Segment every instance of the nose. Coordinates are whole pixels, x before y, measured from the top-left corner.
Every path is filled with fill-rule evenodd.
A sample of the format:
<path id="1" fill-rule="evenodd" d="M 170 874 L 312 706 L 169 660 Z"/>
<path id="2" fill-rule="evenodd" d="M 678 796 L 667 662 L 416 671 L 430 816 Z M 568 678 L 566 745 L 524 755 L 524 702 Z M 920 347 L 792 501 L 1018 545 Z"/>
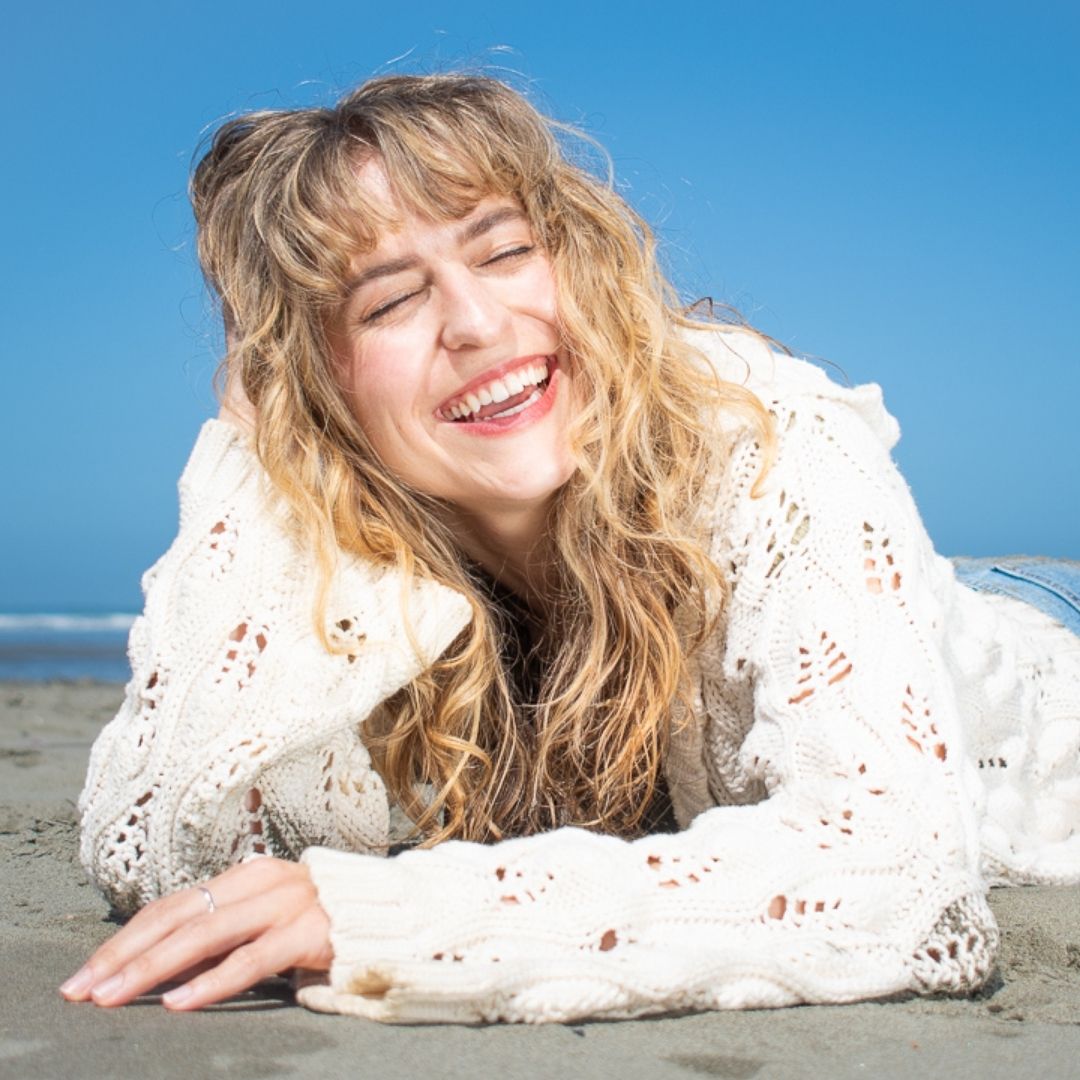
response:
<path id="1" fill-rule="evenodd" d="M 442 337 L 444 346 L 451 351 L 473 348 L 484 348 L 497 344 L 504 336 L 509 326 L 510 311 L 498 295 L 496 285 L 474 273 L 468 266 L 461 266 L 445 276 L 441 289 L 443 310 Z"/>

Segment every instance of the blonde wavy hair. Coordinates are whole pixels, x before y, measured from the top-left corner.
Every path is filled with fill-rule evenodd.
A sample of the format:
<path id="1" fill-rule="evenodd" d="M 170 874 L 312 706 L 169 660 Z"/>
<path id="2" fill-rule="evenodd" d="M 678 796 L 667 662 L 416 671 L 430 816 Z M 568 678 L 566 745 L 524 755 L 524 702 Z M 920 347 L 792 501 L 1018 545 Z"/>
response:
<path id="1" fill-rule="evenodd" d="M 573 132 L 544 117 L 512 88 L 485 76 L 386 76 L 365 83 L 330 108 L 254 112 L 224 123 L 194 171 L 191 188 L 202 268 L 221 300 L 231 343 L 225 363 L 257 409 L 255 444 L 262 464 L 290 507 L 301 537 L 317 555 L 328 587 L 339 549 L 443 583 L 467 597 L 472 621 L 439 661 L 386 704 L 364 734 L 392 797 L 410 814 L 425 844 L 453 837 L 484 841 L 571 824 L 626 835 L 638 834 L 656 789 L 676 705 L 687 694 L 688 661 L 714 623 L 726 594 L 724 577 L 709 558 L 699 513 L 726 449 L 711 418 L 719 409 L 746 419 L 767 449 L 773 444 L 769 417 L 749 390 L 720 381 L 678 330 L 705 320 L 688 316 L 659 268 L 651 231 L 609 184 L 570 161 L 562 146 Z M 541 674 L 536 700 L 525 701 L 509 670 L 507 613 L 455 541 L 438 500 L 410 488 L 381 465 L 342 396 L 326 329 L 342 306 L 354 257 L 373 248 L 388 222 L 356 180 L 359 167 L 378 158 L 400 206 L 442 220 L 458 219 L 488 196 L 511 197 L 522 206 L 555 274 L 561 329 L 583 405 L 571 438 L 577 471 L 556 497 L 550 535 L 557 553 L 557 601 L 533 648 Z"/>

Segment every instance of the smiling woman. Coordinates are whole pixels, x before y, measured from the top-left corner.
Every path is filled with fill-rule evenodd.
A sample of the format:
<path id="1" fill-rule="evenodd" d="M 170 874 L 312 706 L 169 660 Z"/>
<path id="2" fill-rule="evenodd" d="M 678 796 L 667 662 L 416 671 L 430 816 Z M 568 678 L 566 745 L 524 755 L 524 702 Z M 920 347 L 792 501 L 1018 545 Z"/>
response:
<path id="1" fill-rule="evenodd" d="M 486 198 L 460 221 L 434 221 L 393 205 L 389 184 L 381 167 L 373 163 L 362 169 L 359 182 L 386 194 L 381 216 L 397 223 L 358 264 L 347 302 L 332 323 L 329 337 L 347 401 L 375 454 L 399 478 L 484 522 L 493 519 L 480 535 L 499 537 L 500 551 L 472 551 L 483 563 L 513 561 L 523 545 L 542 533 L 550 499 L 575 471 L 568 440 L 574 412 L 573 392 L 558 321 L 555 283 L 548 254 L 536 244 L 530 222 L 514 200 Z M 513 508 L 517 535 L 506 535 L 496 524 Z"/>
<path id="2" fill-rule="evenodd" d="M 61 989 L 67 998 L 117 1006 L 183 974 L 164 1004 L 188 1010 L 219 1000 L 272 973 L 294 968 L 305 1006 L 396 1021 L 559 1020 L 977 990 L 991 973 L 998 934 L 984 896 L 988 882 L 1080 881 L 1080 659 L 1075 584 L 1050 563 L 1023 579 L 1056 602 L 961 571 L 935 554 L 889 453 L 898 433 L 876 387 L 842 388 L 749 328 L 685 310 L 658 269 L 648 228 L 612 189 L 566 159 L 564 132 L 500 82 L 466 76 L 377 78 L 329 109 L 254 113 L 218 131 L 191 184 L 203 267 L 222 302 L 229 343 L 223 417 L 205 426 L 183 477 L 181 535 L 146 578 L 146 612 L 131 631 L 133 674 L 122 710 L 96 743 L 82 800 L 84 864 L 120 911 L 139 913 Z M 405 841 L 389 827 L 393 805 L 412 823 Z"/>

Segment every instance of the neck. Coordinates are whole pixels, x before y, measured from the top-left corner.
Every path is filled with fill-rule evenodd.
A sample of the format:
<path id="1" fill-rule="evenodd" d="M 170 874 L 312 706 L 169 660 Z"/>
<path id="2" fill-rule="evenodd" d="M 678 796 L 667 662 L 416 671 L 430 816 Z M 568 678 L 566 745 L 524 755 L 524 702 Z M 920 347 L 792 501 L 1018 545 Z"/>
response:
<path id="1" fill-rule="evenodd" d="M 461 547 L 494 578 L 521 597 L 537 614 L 546 611 L 551 593 L 552 571 L 552 549 L 549 530 L 551 503 L 515 508 L 509 511 L 497 513 L 454 508 L 452 524 L 457 531 Z"/>

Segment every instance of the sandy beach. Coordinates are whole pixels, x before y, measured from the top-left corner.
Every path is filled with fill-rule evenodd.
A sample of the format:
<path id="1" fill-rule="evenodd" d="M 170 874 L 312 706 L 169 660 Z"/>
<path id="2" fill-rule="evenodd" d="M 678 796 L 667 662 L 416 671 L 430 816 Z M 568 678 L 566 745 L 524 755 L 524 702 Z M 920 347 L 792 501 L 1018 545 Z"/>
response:
<path id="1" fill-rule="evenodd" d="M 1033 1075 L 1043 1080 L 1080 1076 L 1080 888 L 995 890 L 991 899 L 1004 935 L 998 975 L 986 992 L 976 1000 L 905 1000 L 847 1006 L 685 1016 L 630 1022 L 539 1027 L 386 1027 L 343 1017 L 312 1014 L 294 1005 L 283 981 L 206 1013 L 170 1016 L 151 998 L 113 1013 L 63 1002 L 54 989 L 113 928 L 107 908 L 78 866 L 75 806 L 91 741 L 121 700 L 119 685 L 86 682 L 0 683 L 0 951 L 6 976 L 0 986 L 0 1077 L 64 1077 L 157 1078 L 354 1077 L 615 1077 L 626 1080 L 703 1076 L 732 1078 L 948 1076 L 952 1078 Z"/>

